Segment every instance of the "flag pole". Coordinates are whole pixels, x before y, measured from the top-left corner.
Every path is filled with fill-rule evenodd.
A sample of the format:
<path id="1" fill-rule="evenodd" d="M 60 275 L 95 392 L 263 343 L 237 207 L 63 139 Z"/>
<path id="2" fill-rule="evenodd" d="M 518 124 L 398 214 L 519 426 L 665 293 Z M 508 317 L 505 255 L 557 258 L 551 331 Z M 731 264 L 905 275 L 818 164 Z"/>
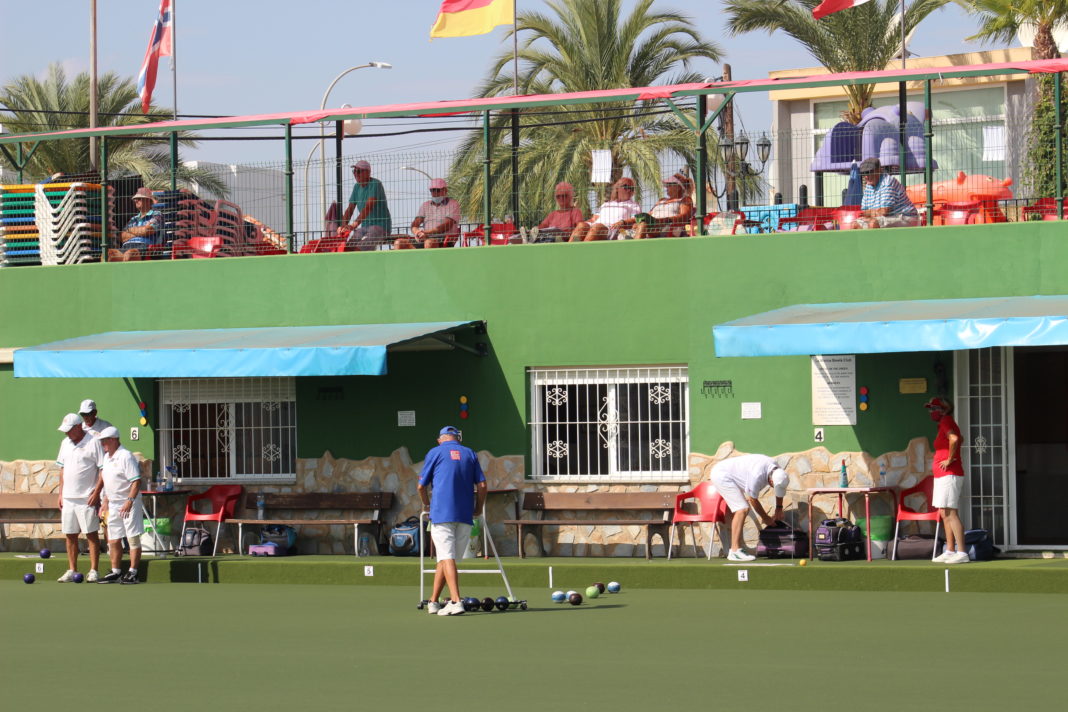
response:
<path id="1" fill-rule="evenodd" d="M 900 0 L 900 19 L 901 49 L 902 70 L 907 69 L 906 62 L 907 53 L 906 42 L 905 19 L 905 0 Z"/>
<path id="2" fill-rule="evenodd" d="M 176 47 L 176 10 L 177 0 L 172 0 L 171 5 L 171 57 L 170 55 L 172 74 L 173 104 L 173 117 L 176 122 L 178 120 L 177 101 L 176 59 L 177 54 Z"/>
<path id="3" fill-rule="evenodd" d="M 514 86 L 514 95 L 518 96 L 518 38 L 517 15 L 517 8 L 518 0 L 513 0 L 513 64 Z"/>

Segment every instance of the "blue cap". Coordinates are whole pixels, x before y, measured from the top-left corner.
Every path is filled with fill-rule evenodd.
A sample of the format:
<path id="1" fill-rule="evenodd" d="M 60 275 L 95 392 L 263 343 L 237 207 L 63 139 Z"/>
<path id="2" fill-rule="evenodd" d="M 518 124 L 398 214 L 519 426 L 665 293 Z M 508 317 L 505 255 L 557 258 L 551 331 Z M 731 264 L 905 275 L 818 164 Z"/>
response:
<path id="1" fill-rule="evenodd" d="M 445 435 L 458 436 L 461 432 L 453 426 L 445 426 L 440 430 L 439 435 Z"/>

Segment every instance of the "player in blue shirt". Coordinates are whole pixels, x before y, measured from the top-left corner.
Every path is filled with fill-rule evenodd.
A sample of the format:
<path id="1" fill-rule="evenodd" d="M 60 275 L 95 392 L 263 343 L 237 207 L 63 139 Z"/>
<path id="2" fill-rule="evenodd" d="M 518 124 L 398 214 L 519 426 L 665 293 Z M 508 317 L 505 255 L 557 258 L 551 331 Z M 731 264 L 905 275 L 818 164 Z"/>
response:
<path id="1" fill-rule="evenodd" d="M 460 444 L 460 431 L 451 425 L 440 430 L 437 446 L 427 452 L 417 489 L 423 504 L 423 511 L 428 512 L 431 523 L 431 536 L 436 549 L 437 562 L 429 613 L 441 615 L 456 615 L 465 612 L 461 601 L 456 562 L 467 548 L 474 517 L 481 516 L 488 490 L 484 474 L 474 451 Z M 450 603 L 439 605 L 438 600 L 445 584 L 449 587 Z"/>

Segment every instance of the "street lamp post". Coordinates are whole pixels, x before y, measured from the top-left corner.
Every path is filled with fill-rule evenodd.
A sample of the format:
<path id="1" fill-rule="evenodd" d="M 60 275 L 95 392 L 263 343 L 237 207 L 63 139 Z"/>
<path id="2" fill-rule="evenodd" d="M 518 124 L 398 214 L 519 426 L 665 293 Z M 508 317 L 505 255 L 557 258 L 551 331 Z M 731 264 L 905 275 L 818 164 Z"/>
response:
<path id="1" fill-rule="evenodd" d="M 356 70 L 364 68 L 391 69 L 393 65 L 387 62 L 377 61 L 372 61 L 365 64 L 351 67 L 338 74 L 329 85 L 323 96 L 320 107 L 320 111 L 325 110 L 330 93 L 337 83 L 346 75 Z M 320 120 L 320 135 L 319 146 L 321 169 L 320 196 L 320 206 L 321 212 L 325 213 L 326 192 L 325 187 L 326 178 L 325 159 L 325 127 Z"/>

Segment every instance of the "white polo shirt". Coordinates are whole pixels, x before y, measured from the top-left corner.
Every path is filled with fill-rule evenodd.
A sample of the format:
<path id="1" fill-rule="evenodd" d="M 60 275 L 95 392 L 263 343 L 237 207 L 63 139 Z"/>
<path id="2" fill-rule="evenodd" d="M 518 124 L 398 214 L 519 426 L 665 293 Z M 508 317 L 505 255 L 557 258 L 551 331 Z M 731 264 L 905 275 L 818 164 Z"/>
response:
<path id="1" fill-rule="evenodd" d="M 83 429 L 88 432 L 92 433 L 94 436 L 98 436 L 103 430 L 112 425 L 111 423 L 98 417 L 92 426 L 83 423 Z"/>
<path id="2" fill-rule="evenodd" d="M 110 506 L 116 506 L 126 502 L 129 498 L 133 482 L 141 479 L 140 469 L 134 455 L 124 447 L 120 445 L 113 455 L 105 455 L 105 459 L 102 473 L 104 485 L 104 490 Z"/>
<path id="3" fill-rule="evenodd" d="M 714 481 L 733 484 L 745 494 L 753 498 L 758 498 L 763 490 L 769 486 L 769 477 L 776 464 L 772 458 L 761 454 L 749 454 L 725 460 L 714 466 L 711 477 Z"/>
<path id="4" fill-rule="evenodd" d="M 63 487 L 62 498 L 67 499 L 86 499 L 91 495 L 98 479 L 99 469 L 103 466 L 105 454 L 99 441 L 91 434 L 86 432 L 81 440 L 76 444 L 68 437 L 64 436 L 56 461 L 63 469 Z"/>

